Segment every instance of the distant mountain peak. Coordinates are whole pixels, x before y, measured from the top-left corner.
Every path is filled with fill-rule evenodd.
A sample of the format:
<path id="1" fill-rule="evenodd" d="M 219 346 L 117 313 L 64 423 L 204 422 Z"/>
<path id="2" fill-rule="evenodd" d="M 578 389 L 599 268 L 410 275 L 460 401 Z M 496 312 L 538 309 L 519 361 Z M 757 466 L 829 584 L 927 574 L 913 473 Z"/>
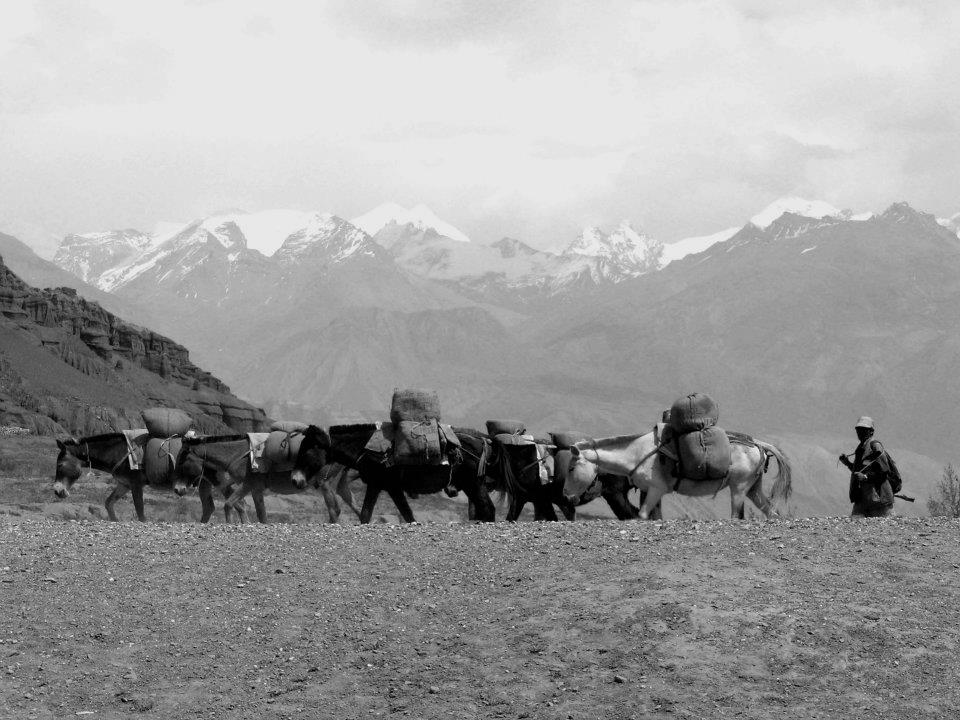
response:
<path id="1" fill-rule="evenodd" d="M 304 227 L 289 235 L 276 253 L 277 258 L 286 261 L 306 255 L 323 254 L 328 261 L 337 262 L 364 251 L 375 252 L 376 245 L 367 233 L 353 224 L 331 213 L 314 213 Z"/>
<path id="2" fill-rule="evenodd" d="M 841 211 L 828 203 L 818 200 L 809 200 L 796 196 L 788 196 L 776 200 L 751 218 L 750 222 L 761 229 L 765 229 L 786 213 L 809 218 L 821 219 L 827 217 L 840 215 Z"/>
<path id="3" fill-rule="evenodd" d="M 574 257 L 581 256 L 599 261 L 592 274 L 595 280 L 603 278 L 616 281 L 624 278 L 638 275 L 660 267 L 663 253 L 663 244 L 638 230 L 628 221 L 624 220 L 611 231 L 607 233 L 597 226 L 586 227 L 580 234 L 562 253 L 562 257 Z"/>
<path id="4" fill-rule="evenodd" d="M 491 244 L 491 247 L 497 249 L 503 258 L 512 258 L 521 255 L 534 255 L 540 252 L 527 244 L 517 239 L 505 237 L 500 240 Z"/>
<path id="5" fill-rule="evenodd" d="M 432 230 L 441 235 L 460 242 L 472 242 L 468 236 L 453 225 L 441 219 L 425 205 L 419 204 L 409 210 L 396 203 L 390 202 L 381 205 L 365 214 L 350 220 L 351 224 L 361 229 L 369 235 L 374 236 L 382 229 L 393 223 L 399 226 L 412 225 L 419 230 Z"/>

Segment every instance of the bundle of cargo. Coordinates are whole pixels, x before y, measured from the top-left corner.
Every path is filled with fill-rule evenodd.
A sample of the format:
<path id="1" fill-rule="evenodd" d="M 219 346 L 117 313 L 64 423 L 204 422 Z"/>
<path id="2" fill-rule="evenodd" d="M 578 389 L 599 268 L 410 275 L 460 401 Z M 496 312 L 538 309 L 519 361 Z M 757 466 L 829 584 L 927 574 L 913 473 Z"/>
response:
<path id="1" fill-rule="evenodd" d="M 727 433 L 718 426 L 719 408 L 713 399 L 703 393 L 693 393 L 677 400 L 670 409 L 669 421 L 678 455 L 678 476 L 693 480 L 711 480 L 722 479 L 728 474 L 731 462 L 731 448 Z"/>
<path id="2" fill-rule="evenodd" d="M 182 446 L 182 438 L 191 428 L 192 420 L 186 412 L 176 408 L 157 407 L 143 410 L 141 414 L 150 437 L 145 446 L 143 454 L 142 468 L 147 482 L 151 485 L 167 485 L 171 484 L 176 461 Z"/>
<path id="3" fill-rule="evenodd" d="M 271 424 L 269 434 L 264 445 L 262 457 L 268 461 L 271 470 L 275 472 L 291 471 L 297 458 L 303 438 L 303 432 L 308 428 L 307 424 L 293 421 L 278 421 Z"/>
<path id="4" fill-rule="evenodd" d="M 142 416 L 148 432 L 153 438 L 168 438 L 174 436 L 183 436 L 191 428 L 192 420 L 188 414 L 182 410 L 175 408 L 157 407 L 159 408 L 150 408 L 142 411 Z"/>
<path id="5" fill-rule="evenodd" d="M 412 389 L 398 389 L 393 392 L 391 406 L 390 419 L 395 425 L 404 422 L 419 422 L 433 420 L 439 421 L 441 417 L 440 403 L 438 395 L 435 391 Z"/>
<path id="6" fill-rule="evenodd" d="M 445 459 L 441 442 L 439 423 L 441 417 L 439 397 L 435 391 L 412 389 L 398 389 L 393 392 L 390 415 L 394 430 L 393 447 L 393 460 L 396 464 L 411 466 L 438 465 L 443 463 Z"/>
<path id="7" fill-rule="evenodd" d="M 152 436 L 147 442 L 143 454 L 142 468 L 149 485 L 160 486 L 171 485 L 173 478 L 173 472 L 176 466 L 176 461 L 182 447 L 182 440 L 178 437 L 161 438 Z"/>

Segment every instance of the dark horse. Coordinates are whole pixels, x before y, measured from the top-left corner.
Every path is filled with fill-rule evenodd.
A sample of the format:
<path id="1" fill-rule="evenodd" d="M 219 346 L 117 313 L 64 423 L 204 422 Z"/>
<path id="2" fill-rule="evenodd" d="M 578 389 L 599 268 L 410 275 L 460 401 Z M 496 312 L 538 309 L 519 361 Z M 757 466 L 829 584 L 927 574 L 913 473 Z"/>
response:
<path id="1" fill-rule="evenodd" d="M 382 454 L 366 451 L 366 445 L 378 427 L 374 423 L 331 427 L 329 437 L 319 427 L 312 425 L 306 430 L 294 468 L 294 476 L 305 482 L 316 477 L 327 460 L 356 469 L 367 486 L 360 514 L 360 523 L 370 523 L 379 494 L 383 491 L 388 492 L 404 522 L 415 522 L 406 494 L 428 494 L 451 488 L 464 492 L 474 508 L 475 519 L 492 522 L 495 518 L 495 509 L 486 491 L 482 475 L 478 474 L 483 449 L 475 439 L 457 432 L 461 444 L 470 443 L 462 449 L 460 460 L 447 465 L 424 467 L 386 465 Z"/>
<path id="2" fill-rule="evenodd" d="M 53 486 L 54 493 L 61 499 L 67 498 L 73 485 L 88 468 L 110 473 L 117 484 L 104 503 L 110 521 L 118 521 L 113 505 L 129 492 L 132 496 L 138 521 L 145 521 L 143 490 L 148 483 L 142 470 L 132 470 L 129 463 L 130 451 L 123 433 L 116 432 L 58 442 L 59 452 L 56 463 L 56 473 Z M 212 491 L 212 474 L 202 477 L 197 487 L 202 507 L 201 522 L 207 523 L 215 508 Z M 220 489 L 226 498 L 229 494 L 229 481 Z M 243 520 L 244 510 L 242 506 L 236 508 L 239 516 Z"/>
<path id="3" fill-rule="evenodd" d="M 528 501 L 533 504 L 535 520 L 558 521 L 554 506 L 558 507 L 566 520 L 574 520 L 577 507 L 602 496 L 619 520 L 636 519 L 639 515 L 639 508 L 628 501 L 628 493 L 630 486 L 627 478 L 606 474 L 601 475 L 598 482 L 591 485 L 577 498 L 569 498 L 564 494 L 565 474 L 571 463 L 571 454 L 569 450 L 555 450 L 544 441 L 536 441 L 532 443 L 514 444 L 495 443 L 494 462 L 499 466 L 499 473 L 492 475 L 499 482 L 491 488 L 507 494 L 509 501 L 507 521 L 516 521 Z M 549 481 L 544 484 L 541 479 L 541 469 L 545 465 Z M 545 447 L 550 453 L 543 453 Z M 537 445 L 541 446 L 539 453 Z"/>
<path id="4" fill-rule="evenodd" d="M 174 485 L 175 492 L 182 495 L 206 474 L 212 471 L 218 471 L 221 477 L 228 476 L 235 484 L 224 506 L 225 512 L 237 508 L 247 494 L 252 494 L 258 522 L 267 523 L 267 517 L 264 496 L 265 490 L 284 495 L 299 493 L 307 488 L 302 476 L 294 477 L 289 469 L 264 472 L 254 470 L 251 464 L 249 436 L 242 434 L 222 436 L 190 439 L 184 439 L 176 465 Z M 333 492 L 326 483 L 319 483 L 318 488 L 327 504 L 331 522 L 336 522 L 339 512 L 339 506 Z M 325 454 L 321 452 L 321 465 L 326 463 Z"/>

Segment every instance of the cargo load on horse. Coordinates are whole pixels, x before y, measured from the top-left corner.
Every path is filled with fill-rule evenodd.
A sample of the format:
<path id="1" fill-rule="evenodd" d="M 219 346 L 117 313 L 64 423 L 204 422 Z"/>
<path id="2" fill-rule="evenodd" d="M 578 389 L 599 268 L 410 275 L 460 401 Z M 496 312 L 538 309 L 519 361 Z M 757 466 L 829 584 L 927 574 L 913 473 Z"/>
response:
<path id="1" fill-rule="evenodd" d="M 146 409 L 141 413 L 148 432 L 152 438 L 166 438 L 185 435 L 191 427 L 193 422 L 190 416 L 181 409 L 160 407 Z"/>
<path id="2" fill-rule="evenodd" d="M 263 446 L 261 457 L 267 461 L 270 471 L 277 472 L 288 472 L 292 470 L 298 454 L 303 437 L 303 433 L 309 425 L 292 421 L 278 421 L 271 424 L 269 434 Z"/>
<path id="3" fill-rule="evenodd" d="M 666 451 L 664 455 L 676 461 L 675 477 L 693 480 L 718 480 L 727 476 L 731 463 L 731 446 L 727 433 L 718 426 L 719 410 L 717 403 L 704 393 L 691 393 L 674 402 L 669 413 L 669 425 L 657 427 L 662 434 L 660 441 Z"/>
<path id="4" fill-rule="evenodd" d="M 447 460 L 439 422 L 441 418 L 440 405 L 437 393 L 433 391 L 411 389 L 399 390 L 394 391 L 391 404 L 390 416 L 394 431 L 393 446 L 393 462 L 398 465 L 407 466 L 430 466 L 444 464 Z M 455 437 L 451 430 L 449 435 Z"/>
<path id="5" fill-rule="evenodd" d="M 192 418 L 184 411 L 177 408 L 158 407 L 145 409 L 141 412 L 149 437 L 144 448 L 142 462 L 142 469 L 148 484 L 156 486 L 171 485 L 177 457 L 182 447 L 181 438 L 188 433 L 193 423 Z"/>
<path id="6" fill-rule="evenodd" d="M 176 461 L 182 446 L 182 439 L 178 437 L 150 437 L 145 446 L 142 463 L 142 468 L 148 484 L 155 486 L 164 486 L 172 483 L 173 473 L 176 466 Z"/>

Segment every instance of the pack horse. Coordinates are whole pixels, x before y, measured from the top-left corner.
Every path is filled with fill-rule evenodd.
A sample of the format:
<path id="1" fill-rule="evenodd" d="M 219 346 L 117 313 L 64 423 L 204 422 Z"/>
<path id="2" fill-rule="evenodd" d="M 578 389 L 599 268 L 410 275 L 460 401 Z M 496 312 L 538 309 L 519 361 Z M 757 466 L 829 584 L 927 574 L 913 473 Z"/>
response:
<path id="1" fill-rule="evenodd" d="M 631 486 L 646 493 L 639 514 L 640 519 L 648 519 L 663 496 L 671 492 L 689 496 L 711 496 L 728 487 L 731 495 L 731 516 L 740 519 L 745 518 L 745 505 L 747 498 L 767 517 L 784 508 L 792 490 L 790 465 L 782 451 L 776 446 L 741 433 L 725 431 L 715 425 L 719 414 L 716 405 L 708 396 L 693 394 L 676 401 L 669 414 L 669 423 L 660 423 L 650 433 L 612 437 L 575 443 L 571 448 L 571 457 L 563 492 L 569 498 L 579 497 L 599 481 L 600 475 L 604 473 L 626 477 Z M 761 485 L 771 458 L 777 460 L 778 473 L 770 499 L 764 493 Z"/>

